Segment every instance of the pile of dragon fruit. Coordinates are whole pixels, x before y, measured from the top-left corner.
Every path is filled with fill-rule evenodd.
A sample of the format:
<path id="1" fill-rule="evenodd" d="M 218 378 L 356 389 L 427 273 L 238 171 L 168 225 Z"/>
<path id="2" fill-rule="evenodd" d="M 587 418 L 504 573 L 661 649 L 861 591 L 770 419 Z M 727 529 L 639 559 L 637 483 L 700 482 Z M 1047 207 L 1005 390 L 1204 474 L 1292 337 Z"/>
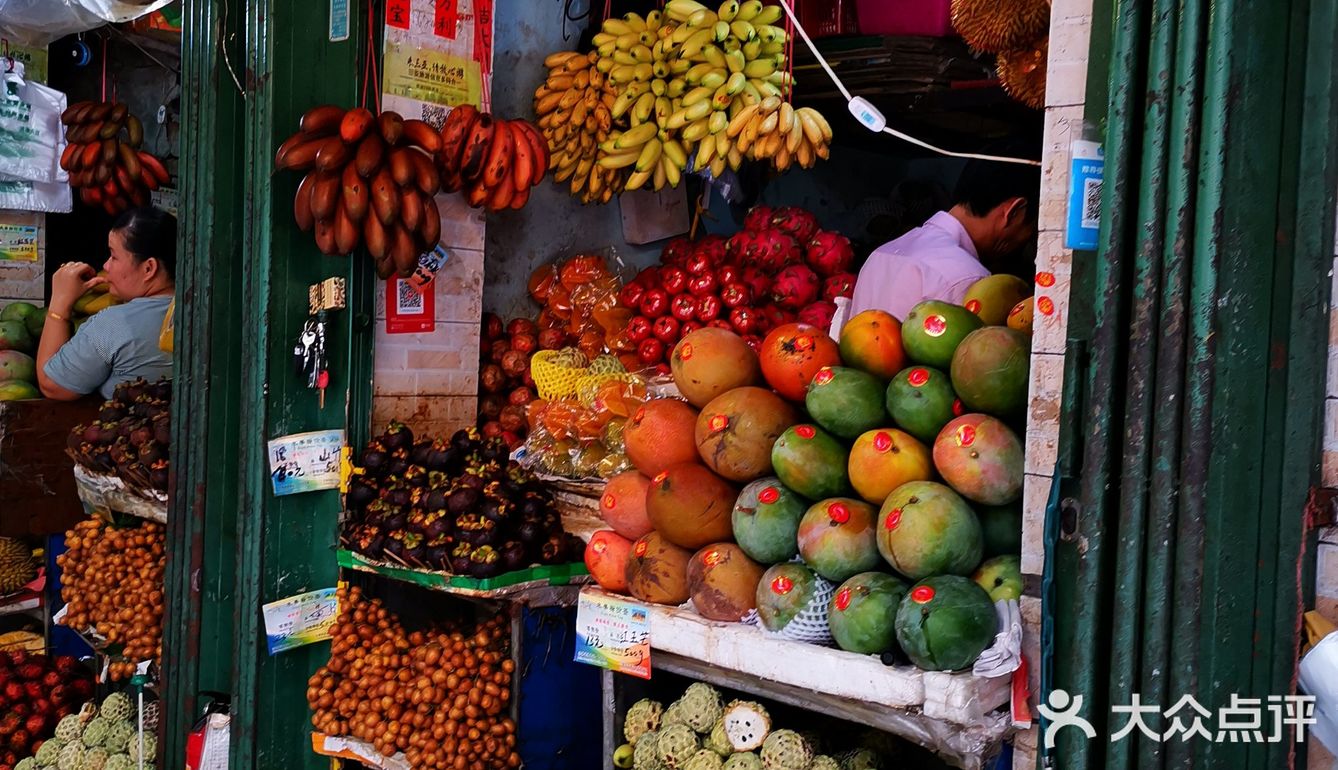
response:
<path id="1" fill-rule="evenodd" d="M 627 336 L 637 347 L 637 355 L 643 366 L 668 368 L 666 362 L 677 341 L 690 332 L 708 325 L 733 330 L 757 350 L 769 329 L 797 320 L 825 329 L 832 323 L 836 297 L 851 297 L 856 276 L 850 272 L 854 255 L 849 239 L 838 233 L 821 230 L 815 215 L 801 208 L 756 206 L 748 213 L 742 230 L 729 238 L 710 234 L 694 241 L 678 237 L 667 244 L 659 265 L 643 269 L 620 293 L 621 303 L 637 313 L 628 322 Z"/>

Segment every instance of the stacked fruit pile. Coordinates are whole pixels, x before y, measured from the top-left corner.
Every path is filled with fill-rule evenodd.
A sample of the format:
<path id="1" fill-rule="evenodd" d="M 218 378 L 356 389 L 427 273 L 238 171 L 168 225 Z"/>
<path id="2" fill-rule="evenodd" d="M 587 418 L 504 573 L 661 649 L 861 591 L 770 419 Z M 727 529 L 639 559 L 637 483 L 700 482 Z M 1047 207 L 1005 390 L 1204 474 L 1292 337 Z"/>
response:
<path id="1" fill-rule="evenodd" d="M 829 754 L 817 753 L 824 739 L 813 733 L 773 727 L 771 714 L 762 703 L 740 700 L 726 701 L 720 692 L 704 683 L 695 683 L 666 708 L 661 702 L 643 698 L 629 707 L 622 726 L 625 743 L 614 752 L 615 767 L 642 770 L 669 768 L 688 770 L 870 770 L 883 766 L 883 756 L 878 746 L 884 742 L 875 732 L 841 746 L 833 741 Z"/>
<path id="2" fill-rule="evenodd" d="M 570 182 L 570 190 L 587 202 L 606 202 L 623 189 L 677 187 L 686 170 L 709 170 L 715 176 L 740 167 L 745 157 L 769 161 L 779 171 L 796 164 L 807 167 L 828 156 L 831 129 L 822 115 L 810 107 L 795 109 L 787 103 L 793 85 L 786 54 L 788 34 L 777 25 L 784 11 L 778 6 L 766 6 L 759 0 L 728 0 L 714 10 L 692 0 L 671 0 L 662 11 L 606 19 L 593 40 L 594 52 L 559 52 L 547 57 L 548 78 L 534 93 L 539 126 L 553 151 L 551 166 L 557 182 Z"/>
<path id="3" fill-rule="evenodd" d="M 150 193 L 171 181 L 167 170 L 156 157 L 139 149 L 143 140 L 143 125 L 124 103 L 83 101 L 69 106 L 60 117 L 66 128 L 67 145 L 60 159 L 60 167 L 69 173 L 70 186 L 78 191 L 82 201 L 89 206 L 99 206 L 113 216 L 133 206 L 148 205 Z"/>
<path id="4" fill-rule="evenodd" d="M 0 597 L 13 593 L 29 583 L 37 576 L 37 561 L 31 548 L 21 540 L 0 536 Z"/>
<path id="5" fill-rule="evenodd" d="M 548 490 L 523 468 L 509 460 L 509 449 L 500 438 L 484 439 L 473 429 L 459 431 L 449 440 L 425 439 L 416 443 L 409 427 L 392 422 L 381 436 L 368 443 L 353 474 L 345 502 L 349 513 L 340 539 L 346 547 L 371 559 L 384 559 L 413 567 L 445 571 L 482 579 L 540 564 L 558 564 L 579 560 L 583 542 L 564 532 Z"/>
<path id="6" fill-rule="evenodd" d="M 495 770 L 520 767 L 515 723 L 506 715 L 515 665 L 507 656 L 509 629 L 504 613 L 470 626 L 455 619 L 422 631 L 407 631 L 379 599 L 365 597 L 357 586 L 338 589 L 340 614 L 332 630 L 331 658 L 310 678 L 307 693 L 314 729 L 328 735 L 348 736 L 368 742 L 385 757 L 402 751 L 413 768 L 473 768 Z"/>
<path id="7" fill-rule="evenodd" d="M 1026 405 L 1030 337 L 1005 326 L 989 326 L 965 307 L 926 301 L 912 310 L 903 325 L 881 310 L 862 313 L 846 324 L 839 344 L 806 323 L 779 326 L 766 337 L 759 356 L 740 337 L 724 330 L 700 329 L 681 340 L 671 357 L 675 382 L 688 403 L 672 400 L 651 401 L 630 420 L 626 432 L 627 453 L 638 470 L 609 480 L 600 509 L 611 530 L 595 534 L 586 550 L 587 565 L 601 585 L 653 602 L 676 605 L 691 598 L 698 613 L 713 620 L 740 621 L 755 611 L 766 630 L 795 639 L 835 642 L 849 651 L 880 654 L 899 648 L 922 669 L 953 670 L 969 667 L 995 636 L 996 620 L 991 600 L 1018 597 L 1023 451 L 1008 422 L 1020 418 Z M 967 296 L 980 311 L 1001 320 L 1025 284 L 990 278 Z"/>
<path id="8" fill-rule="evenodd" d="M 625 353 L 632 349 L 621 341 L 631 312 L 619 306 L 618 297 L 622 284 L 618 276 L 611 271 L 602 256 L 595 254 L 579 254 L 570 258 L 538 267 L 530 276 L 527 287 L 531 298 L 542 307 L 537 320 L 540 350 L 552 350 L 574 344 L 587 359 L 592 360 L 606 351 Z"/>
<path id="9" fill-rule="evenodd" d="M 0 401 L 41 398 L 41 394 L 36 385 L 36 369 L 33 357 L 45 322 L 45 313 L 34 305 L 24 302 L 14 302 L 5 306 L 0 313 Z"/>
<path id="10" fill-rule="evenodd" d="M 30 654 L 20 649 L 0 653 L 0 768 L 7 770 L 22 766 L 21 759 L 41 750 L 44 744 L 50 743 L 58 722 L 72 713 L 94 693 L 93 681 L 88 671 L 73 658 L 66 656 L 52 657 Z"/>
<path id="11" fill-rule="evenodd" d="M 532 433 L 527 446 L 528 454 L 536 468 L 545 474 L 579 479 L 608 478 L 632 468 L 626 453 L 624 435 L 627 418 L 648 399 L 646 383 L 639 376 L 627 376 L 616 359 L 606 356 L 595 362 L 592 370 L 603 364 L 607 367 L 605 376 L 588 375 L 577 381 L 574 396 L 532 402 L 528 409 L 528 418 Z"/>
<path id="12" fill-rule="evenodd" d="M 103 770 L 130 770 L 141 767 L 152 767 L 157 758 L 156 730 L 159 719 L 159 708 L 156 702 L 146 704 L 144 710 L 144 733 L 137 729 L 138 718 L 134 704 L 126 694 L 117 692 L 108 696 L 99 708 L 92 703 L 86 703 L 81 711 L 64 717 L 55 728 L 54 736 L 36 749 L 33 755 L 19 762 L 13 770 L 38 770 L 42 768 L 99 768 Z"/>
<path id="13" fill-rule="evenodd" d="M 119 649 L 108 669 L 108 678 L 113 681 L 130 679 L 141 661 L 160 662 L 164 598 L 165 534 L 163 525 L 147 521 L 128 527 L 114 527 L 99 519 L 86 519 L 65 534 L 68 551 L 56 558 L 63 572 L 62 599 L 67 603 L 61 624 L 80 632 L 91 630 L 106 640 L 110 651 Z"/>
<path id="14" fill-rule="evenodd" d="M 530 372 L 530 359 L 539 348 L 538 327 L 529 319 L 517 318 L 505 323 L 495 314 L 485 312 L 481 326 L 480 345 L 479 395 L 478 427 L 485 438 L 501 437 L 513 449 L 523 441 L 527 433 L 526 406 L 535 399 L 535 384 Z M 546 341 L 553 343 L 553 336 L 549 334 Z"/>
<path id="15" fill-rule="evenodd" d="M 541 181 L 548 167 L 548 146 L 539 131 L 526 120 L 504 120 L 479 111 L 471 105 L 463 104 L 452 108 L 441 129 L 441 147 L 436 157 L 442 176 L 442 189 L 447 192 L 466 191 L 466 199 L 473 208 L 486 207 L 492 211 L 521 208 L 527 203 L 531 188 Z"/>
<path id="16" fill-rule="evenodd" d="M 130 489 L 148 497 L 150 492 L 166 493 L 169 479 L 169 452 L 171 440 L 171 381 L 164 378 L 151 384 L 142 378 L 117 385 L 111 400 L 104 403 L 95 422 L 74 427 L 67 440 L 67 452 L 77 464 L 97 473 L 116 475 Z"/>
<path id="17" fill-rule="evenodd" d="M 639 364 L 667 374 L 668 354 L 682 337 L 703 326 L 734 330 L 756 349 L 766 333 L 777 326 L 797 320 L 826 329 L 836 311 L 835 298 L 852 294 L 855 276 L 849 272 L 854 255 L 849 240 L 837 233 L 820 230 L 815 216 L 798 207 L 757 207 L 747 217 L 743 230 L 728 239 L 711 234 L 694 241 L 682 238 L 669 241 L 661 257 L 661 264 L 641 271 L 620 293 L 621 304 L 637 312 L 627 323 L 627 338 L 636 345 Z"/>

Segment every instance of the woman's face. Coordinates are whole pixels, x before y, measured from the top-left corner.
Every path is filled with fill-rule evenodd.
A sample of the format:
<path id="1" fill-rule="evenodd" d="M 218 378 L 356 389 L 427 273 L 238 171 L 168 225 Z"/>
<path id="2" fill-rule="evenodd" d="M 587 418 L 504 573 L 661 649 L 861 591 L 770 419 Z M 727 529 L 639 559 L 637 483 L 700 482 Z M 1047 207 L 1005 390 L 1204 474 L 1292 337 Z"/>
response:
<path id="1" fill-rule="evenodd" d="M 148 259 L 139 262 L 134 255 L 126 249 L 123 235 L 118 230 L 111 230 L 108 236 L 109 256 L 104 266 L 111 293 L 121 300 L 127 301 L 147 295 L 150 280 L 157 268 L 156 260 Z"/>

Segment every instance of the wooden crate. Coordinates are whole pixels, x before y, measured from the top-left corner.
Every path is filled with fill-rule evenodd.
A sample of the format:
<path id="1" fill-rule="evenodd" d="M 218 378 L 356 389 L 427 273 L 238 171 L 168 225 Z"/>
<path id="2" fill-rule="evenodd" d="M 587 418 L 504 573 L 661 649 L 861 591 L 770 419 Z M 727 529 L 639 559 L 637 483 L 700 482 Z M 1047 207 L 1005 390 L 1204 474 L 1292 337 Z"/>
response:
<path id="1" fill-rule="evenodd" d="M 73 473 L 73 462 L 65 452 L 67 436 L 74 426 L 94 419 L 102 403 L 101 399 L 84 399 L 68 402 L 41 399 L 35 400 L 0 402 L 0 501 L 0 536 L 30 536 L 64 532 L 84 517 L 84 510 L 77 494 Z"/>

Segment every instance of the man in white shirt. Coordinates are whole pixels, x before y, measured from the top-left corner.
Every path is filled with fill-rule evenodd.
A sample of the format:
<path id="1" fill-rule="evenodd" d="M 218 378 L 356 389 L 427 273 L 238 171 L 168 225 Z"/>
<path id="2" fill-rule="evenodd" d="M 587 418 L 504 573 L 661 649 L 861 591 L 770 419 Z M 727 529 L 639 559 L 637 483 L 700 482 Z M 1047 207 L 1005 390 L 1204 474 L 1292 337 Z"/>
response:
<path id="1" fill-rule="evenodd" d="M 983 264 L 1014 252 L 1036 235 L 1040 168 L 1018 164 L 971 160 L 961 174 L 950 210 L 937 212 L 925 224 L 876 249 L 859 272 L 847 318 L 868 309 L 881 309 L 902 320 L 914 305 L 931 298 L 961 304 L 969 286 L 992 273 Z"/>

